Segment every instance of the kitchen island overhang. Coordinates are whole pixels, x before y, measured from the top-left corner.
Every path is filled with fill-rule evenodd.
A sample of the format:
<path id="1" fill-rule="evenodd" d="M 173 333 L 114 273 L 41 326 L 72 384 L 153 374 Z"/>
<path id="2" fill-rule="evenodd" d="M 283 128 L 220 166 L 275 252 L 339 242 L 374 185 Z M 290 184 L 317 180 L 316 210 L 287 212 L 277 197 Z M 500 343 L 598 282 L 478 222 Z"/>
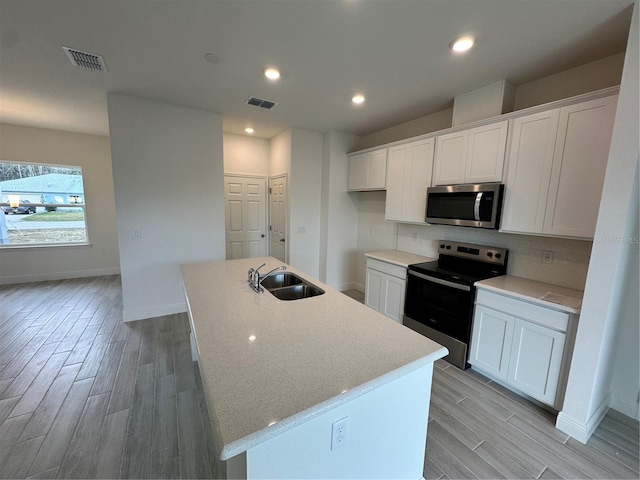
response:
<path id="1" fill-rule="evenodd" d="M 357 302 L 343 294 L 291 267 L 287 269 L 323 289 L 325 294 L 300 300 L 280 301 L 269 293 L 257 294 L 247 284 L 247 270 L 263 263 L 265 272 L 282 265 L 276 258 L 261 258 L 188 264 L 181 267 L 191 326 L 192 351 L 198 362 L 213 430 L 216 452 L 220 460 L 244 464 L 244 473 L 249 479 L 271 475 L 312 476 L 355 476 L 370 475 L 362 459 L 378 464 L 376 470 L 388 478 L 396 465 L 380 468 L 380 454 L 402 446 L 410 453 L 395 452 L 399 478 L 421 478 L 433 362 L 448 353 L 445 348 Z M 331 450 L 331 428 L 337 414 L 350 417 L 349 441 L 338 449 Z M 286 438 L 289 443 L 297 437 L 303 452 L 283 452 L 280 461 L 264 466 L 265 458 L 273 458 L 279 442 Z M 416 440 L 402 425 L 415 427 L 422 439 Z M 417 451 L 422 454 L 417 466 Z"/>

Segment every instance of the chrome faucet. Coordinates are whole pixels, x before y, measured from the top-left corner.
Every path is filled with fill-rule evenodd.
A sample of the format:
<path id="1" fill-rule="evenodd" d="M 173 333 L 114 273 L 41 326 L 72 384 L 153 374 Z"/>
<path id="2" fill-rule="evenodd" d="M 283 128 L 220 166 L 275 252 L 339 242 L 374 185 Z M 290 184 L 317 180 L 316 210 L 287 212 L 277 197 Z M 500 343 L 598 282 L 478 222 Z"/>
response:
<path id="1" fill-rule="evenodd" d="M 269 272 L 261 277 L 259 271 L 266 264 L 263 264 L 256 269 L 250 269 L 248 273 L 249 279 L 249 283 L 252 289 L 258 293 L 264 292 L 260 285 L 263 280 L 276 271 L 281 270 L 286 270 L 286 266 L 282 265 L 277 267 L 273 269 Z"/>

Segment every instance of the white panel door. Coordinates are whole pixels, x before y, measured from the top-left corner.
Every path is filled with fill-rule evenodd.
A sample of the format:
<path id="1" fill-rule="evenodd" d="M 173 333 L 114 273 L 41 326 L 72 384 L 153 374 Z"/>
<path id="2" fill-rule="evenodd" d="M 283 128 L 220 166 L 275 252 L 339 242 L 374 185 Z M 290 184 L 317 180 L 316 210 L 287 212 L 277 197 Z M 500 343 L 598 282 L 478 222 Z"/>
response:
<path id="1" fill-rule="evenodd" d="M 509 384 L 531 396 L 550 405 L 555 405 L 555 399 L 563 356 L 566 337 L 564 333 L 559 332 L 521 319 L 516 319 L 511 350 L 508 380 Z"/>
<path id="2" fill-rule="evenodd" d="M 266 179 L 261 178 L 234 176 L 225 176 L 224 180 L 225 188 L 225 216 L 226 238 L 226 259 L 233 259 L 261 257 L 266 255 Z"/>
<path id="3" fill-rule="evenodd" d="M 558 132 L 543 232 L 549 234 L 593 239 L 607 163 L 618 96 L 612 96 L 562 108 L 560 114 Z"/>
<path id="4" fill-rule="evenodd" d="M 480 305 L 476 305 L 473 323 L 473 330 L 469 360 L 471 364 L 502 380 L 507 379 L 515 319 L 514 317 Z"/>
<path id="5" fill-rule="evenodd" d="M 287 183 L 287 179 L 286 175 L 269 178 L 270 232 L 270 244 L 269 255 L 274 257 L 284 263 L 287 263 L 287 250 L 286 245 L 288 218 Z"/>
<path id="6" fill-rule="evenodd" d="M 558 125 L 559 108 L 518 118 L 513 120 L 512 127 L 511 142 L 507 159 L 506 188 L 501 226 L 501 231 L 531 233 L 541 233 L 543 228 Z"/>

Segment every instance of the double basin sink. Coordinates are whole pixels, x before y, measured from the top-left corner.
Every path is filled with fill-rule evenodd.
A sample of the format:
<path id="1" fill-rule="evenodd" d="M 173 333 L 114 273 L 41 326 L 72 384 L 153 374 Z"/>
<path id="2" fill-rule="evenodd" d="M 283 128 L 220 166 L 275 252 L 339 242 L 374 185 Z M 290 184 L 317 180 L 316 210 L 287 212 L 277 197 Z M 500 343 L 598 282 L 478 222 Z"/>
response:
<path id="1" fill-rule="evenodd" d="M 280 273 L 274 273 L 266 277 L 260 282 L 262 287 L 270 292 L 274 296 L 280 300 L 286 301 L 295 300 L 317 296 L 325 293 L 323 290 L 293 273 L 284 271 Z"/>

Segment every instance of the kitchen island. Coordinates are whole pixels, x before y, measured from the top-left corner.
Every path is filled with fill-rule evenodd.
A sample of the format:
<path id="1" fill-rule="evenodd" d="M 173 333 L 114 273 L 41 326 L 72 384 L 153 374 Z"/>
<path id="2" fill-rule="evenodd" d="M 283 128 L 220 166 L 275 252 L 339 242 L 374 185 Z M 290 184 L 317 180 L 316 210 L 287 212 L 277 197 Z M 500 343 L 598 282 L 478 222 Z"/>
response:
<path id="1" fill-rule="evenodd" d="M 433 362 L 449 353 L 445 348 L 287 265 L 287 269 L 324 290 L 321 296 L 282 302 L 268 292 L 258 294 L 247 284 L 247 270 L 266 263 L 260 272 L 265 273 L 282 264 L 277 259 L 261 258 L 182 265 L 182 271 L 192 333 L 192 352 L 200 370 L 219 463 L 217 473 L 225 478 L 422 478 Z"/>

